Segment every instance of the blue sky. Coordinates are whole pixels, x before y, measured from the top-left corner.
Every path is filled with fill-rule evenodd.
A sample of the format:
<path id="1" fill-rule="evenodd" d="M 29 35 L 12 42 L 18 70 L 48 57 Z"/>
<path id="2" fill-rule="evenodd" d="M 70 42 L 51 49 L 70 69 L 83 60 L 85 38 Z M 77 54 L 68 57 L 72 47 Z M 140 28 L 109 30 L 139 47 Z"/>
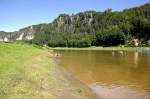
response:
<path id="1" fill-rule="evenodd" d="M 119 10 L 119 11 L 126 8 L 129 8 L 141 5 L 146 3 L 150 3 L 150 0 L 0 0 L 0 31 L 15 31 L 21 28 L 35 24 L 44 23 L 49 23 L 53 21 L 59 14 L 64 13 L 70 14 L 88 10 L 103 11 L 107 9 L 107 8 L 111 8 L 114 11 Z"/>

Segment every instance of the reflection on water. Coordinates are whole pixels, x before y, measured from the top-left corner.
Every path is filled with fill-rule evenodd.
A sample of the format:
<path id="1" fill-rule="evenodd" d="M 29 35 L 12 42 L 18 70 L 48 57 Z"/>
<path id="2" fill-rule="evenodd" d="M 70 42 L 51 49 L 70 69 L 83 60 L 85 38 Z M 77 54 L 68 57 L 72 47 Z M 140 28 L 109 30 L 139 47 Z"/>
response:
<path id="1" fill-rule="evenodd" d="M 134 63 L 136 67 L 138 64 L 138 59 L 139 55 L 138 57 L 138 52 L 134 52 Z"/>
<path id="2" fill-rule="evenodd" d="M 95 91 L 105 99 L 149 99 L 150 97 L 150 55 L 149 53 L 135 52 L 112 51 L 73 51 L 67 50 L 69 51 L 55 51 L 58 53 L 62 54 L 60 58 L 59 59 L 61 65 L 65 67 L 68 71 L 74 74 L 76 78 L 80 80 L 84 83 L 88 85 Z M 108 96 L 110 97 L 105 97 L 106 94 L 112 94 Z M 127 95 L 122 95 L 125 94 Z"/>

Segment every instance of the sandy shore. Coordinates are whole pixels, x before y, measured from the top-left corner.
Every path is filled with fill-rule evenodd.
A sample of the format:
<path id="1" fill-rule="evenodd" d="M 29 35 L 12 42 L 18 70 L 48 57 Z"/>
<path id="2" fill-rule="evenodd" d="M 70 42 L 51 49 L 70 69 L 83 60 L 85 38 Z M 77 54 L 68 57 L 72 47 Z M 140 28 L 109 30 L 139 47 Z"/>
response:
<path id="1" fill-rule="evenodd" d="M 102 99 L 92 91 L 89 87 L 82 83 L 78 80 L 75 78 L 74 77 L 71 73 L 67 72 L 63 67 L 61 67 L 57 61 L 57 58 L 55 57 L 50 57 L 54 60 L 55 68 L 53 68 L 53 74 L 52 72 L 54 80 L 53 81 L 51 84 L 52 85 L 46 85 L 46 81 L 47 82 L 45 79 L 45 85 L 42 87 L 45 89 L 50 93 L 48 94 L 51 94 L 52 99 Z"/>
<path id="2" fill-rule="evenodd" d="M 75 48 L 61 47 L 58 47 L 54 48 L 50 48 L 48 49 L 57 50 L 94 50 L 107 51 L 150 51 L 150 47 L 94 47 L 80 48 Z"/>

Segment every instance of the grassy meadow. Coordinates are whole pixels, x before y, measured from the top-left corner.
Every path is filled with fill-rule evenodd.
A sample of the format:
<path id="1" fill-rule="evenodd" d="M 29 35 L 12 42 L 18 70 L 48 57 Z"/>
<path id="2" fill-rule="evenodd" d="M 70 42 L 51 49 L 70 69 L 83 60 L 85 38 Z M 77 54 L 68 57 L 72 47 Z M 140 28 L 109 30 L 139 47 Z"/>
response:
<path id="1" fill-rule="evenodd" d="M 53 63 L 51 59 L 48 56 L 48 51 L 42 49 L 32 45 L 23 44 L 14 44 L 4 43 L 0 43 L 0 99 L 50 99 L 50 96 L 42 87 L 44 79 L 48 79 L 50 83 L 51 81 L 51 76 L 49 76 L 51 71 L 53 67 Z"/>

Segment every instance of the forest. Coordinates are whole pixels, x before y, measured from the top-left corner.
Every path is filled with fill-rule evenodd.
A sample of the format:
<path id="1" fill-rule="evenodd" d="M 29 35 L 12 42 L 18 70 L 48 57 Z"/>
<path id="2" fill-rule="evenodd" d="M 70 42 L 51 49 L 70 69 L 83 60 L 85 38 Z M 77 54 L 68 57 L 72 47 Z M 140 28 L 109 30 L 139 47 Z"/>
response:
<path id="1" fill-rule="evenodd" d="M 147 43 L 150 38 L 150 4 L 146 4 L 139 7 L 132 8 L 128 9 L 124 9 L 123 11 L 112 11 L 112 9 L 108 9 L 103 12 L 87 11 L 76 14 L 69 15 L 65 14 L 62 14 L 56 19 L 51 23 L 47 24 L 41 24 L 33 26 L 36 32 L 34 40 L 31 42 L 40 45 L 45 45 L 45 44 L 51 47 L 79 47 L 100 46 L 109 46 L 124 45 L 131 46 L 132 44 L 132 39 L 139 39 L 141 45 L 147 44 Z"/>
<path id="2" fill-rule="evenodd" d="M 32 28 L 35 33 L 34 35 L 34 39 L 28 42 L 33 43 L 41 46 L 46 45 L 52 47 L 80 47 L 101 46 L 116 46 L 121 45 L 130 46 L 134 46 L 133 41 L 133 39 L 138 39 L 139 41 L 139 45 L 141 46 L 145 46 L 149 44 L 150 42 L 150 4 L 148 3 L 137 7 L 132 8 L 128 9 L 125 9 L 121 11 L 112 11 L 112 9 L 107 9 L 103 12 L 89 11 L 82 12 L 75 14 L 70 15 L 66 14 L 61 14 L 52 22 L 47 24 L 43 24 L 33 25 Z M 26 28 L 19 30 L 28 32 L 28 27 Z"/>

